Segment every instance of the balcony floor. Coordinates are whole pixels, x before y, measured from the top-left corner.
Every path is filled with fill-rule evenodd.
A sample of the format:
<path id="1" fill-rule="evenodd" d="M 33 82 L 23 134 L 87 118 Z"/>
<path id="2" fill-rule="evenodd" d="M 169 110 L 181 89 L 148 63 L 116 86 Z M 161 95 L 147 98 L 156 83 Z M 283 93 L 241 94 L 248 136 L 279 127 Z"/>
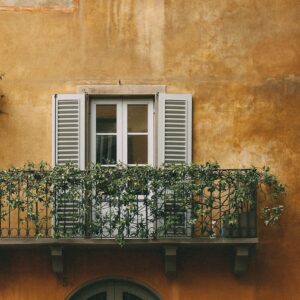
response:
<path id="1" fill-rule="evenodd" d="M 155 240 L 145 239 L 125 239 L 125 247 L 150 247 L 170 245 L 174 246 L 187 247 L 216 246 L 224 246 L 247 245 L 254 245 L 258 243 L 258 238 L 163 238 Z M 2 238 L 0 241 L 0 247 L 27 247 L 50 246 L 56 246 L 93 247 L 106 247 L 119 246 L 115 239 L 102 239 L 80 238 L 65 239 L 42 238 L 38 239 L 26 238 Z"/>

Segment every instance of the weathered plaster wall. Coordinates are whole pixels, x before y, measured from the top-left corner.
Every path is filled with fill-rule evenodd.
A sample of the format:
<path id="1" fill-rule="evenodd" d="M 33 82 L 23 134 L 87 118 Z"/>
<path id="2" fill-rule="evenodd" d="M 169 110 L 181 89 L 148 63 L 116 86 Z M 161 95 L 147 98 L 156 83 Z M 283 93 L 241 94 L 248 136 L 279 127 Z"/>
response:
<path id="1" fill-rule="evenodd" d="M 261 166 L 268 164 L 287 186 L 286 210 L 279 228 L 266 230 L 261 224 L 255 264 L 244 278 L 238 279 L 232 275 L 227 251 L 200 251 L 184 252 L 181 257 L 178 278 L 167 280 L 162 273 L 161 256 L 157 252 L 103 253 L 86 253 L 78 252 L 70 253 L 68 275 L 68 284 L 65 288 L 56 281 L 50 269 L 50 259 L 46 253 L 15 252 L 11 258 L 13 267 L 0 269 L 0 299 L 42 299 L 46 290 L 52 299 L 61 299 L 84 281 L 105 275 L 124 275 L 146 282 L 168 299 L 177 300 L 220 299 L 297 299 L 300 292 L 299 256 L 300 246 L 299 236 L 300 218 L 299 194 L 300 88 L 300 8 L 298 0 L 225 0 L 221 1 L 177 0 L 80 0 L 78 9 L 72 12 L 43 10 L 35 11 L 0 11 L 0 72 L 6 74 L 0 88 L 7 96 L 0 107 L 6 113 L 0 115 L 0 167 L 17 166 L 29 161 L 51 160 L 51 94 L 75 92 L 78 84 L 113 84 L 121 80 L 123 84 L 166 84 L 168 92 L 185 92 L 193 94 L 193 154 L 195 162 L 218 160 L 223 167 Z"/>
<path id="2" fill-rule="evenodd" d="M 44 6 L 59 5 L 64 6 L 68 6 L 72 5 L 73 0 L 25 0 L 27 1 L 21 0 L 0 0 L 0 5 L 3 6 Z"/>
<path id="3" fill-rule="evenodd" d="M 63 9 L 66 8 L 70 8 L 77 4 L 79 0 L 0 0 L 0 10 L 6 10 L 10 9 L 15 10 L 29 9 L 40 8 L 59 8 Z"/>

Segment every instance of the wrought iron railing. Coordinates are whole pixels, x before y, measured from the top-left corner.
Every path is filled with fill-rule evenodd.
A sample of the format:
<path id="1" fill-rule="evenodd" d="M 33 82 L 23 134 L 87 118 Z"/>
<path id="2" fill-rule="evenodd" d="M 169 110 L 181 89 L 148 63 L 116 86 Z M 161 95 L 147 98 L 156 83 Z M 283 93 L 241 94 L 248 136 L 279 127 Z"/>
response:
<path id="1" fill-rule="evenodd" d="M 132 170 L 122 168 L 118 171 L 112 171 L 108 168 L 100 168 L 96 170 L 84 172 L 74 169 L 67 171 L 63 168 L 54 172 L 41 170 L 37 171 L 12 170 L 1 173 L 0 188 L 0 238 L 87 238 L 108 239 L 112 238 L 123 239 L 147 239 L 221 237 L 227 238 L 240 237 L 256 237 L 256 184 L 249 181 L 251 170 L 222 170 L 214 167 L 208 170 L 201 168 L 192 170 L 178 167 L 162 170 L 136 168 Z"/>

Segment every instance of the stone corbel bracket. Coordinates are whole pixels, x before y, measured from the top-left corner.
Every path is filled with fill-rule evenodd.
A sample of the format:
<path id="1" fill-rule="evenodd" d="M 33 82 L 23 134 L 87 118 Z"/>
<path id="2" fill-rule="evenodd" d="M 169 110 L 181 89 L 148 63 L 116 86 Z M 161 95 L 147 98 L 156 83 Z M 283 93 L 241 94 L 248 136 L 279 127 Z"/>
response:
<path id="1" fill-rule="evenodd" d="M 240 276 L 238 275 L 242 275 L 246 273 L 249 267 L 250 257 L 251 249 L 249 245 L 241 245 L 235 247 L 234 267 L 234 274 Z"/>
<path id="2" fill-rule="evenodd" d="M 50 248 L 51 252 L 52 268 L 53 272 L 57 275 L 62 275 L 64 272 L 64 266 L 63 251 L 63 247 L 61 246 L 51 246 Z"/>
<path id="3" fill-rule="evenodd" d="M 177 267 L 177 246 L 165 246 L 164 249 L 165 267 L 165 274 L 169 276 L 173 276 L 176 275 Z"/>

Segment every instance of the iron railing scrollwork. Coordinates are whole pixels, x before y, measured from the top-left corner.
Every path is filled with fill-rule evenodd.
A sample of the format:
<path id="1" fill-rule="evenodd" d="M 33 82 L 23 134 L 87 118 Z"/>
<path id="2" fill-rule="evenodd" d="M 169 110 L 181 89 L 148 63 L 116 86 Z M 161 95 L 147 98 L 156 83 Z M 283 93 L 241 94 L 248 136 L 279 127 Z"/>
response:
<path id="1" fill-rule="evenodd" d="M 224 170 L 216 168 L 206 173 L 201 169 L 165 169 L 162 173 L 150 168 L 141 171 L 137 169 L 131 171 L 125 168 L 117 171 L 112 171 L 108 168 L 100 168 L 91 174 L 86 171 L 73 170 L 72 172 L 57 172 L 55 176 L 49 171 L 25 171 L 14 169 L 12 174 L 8 172 L 1 174 L 0 187 L 0 238 L 87 238 L 108 239 L 112 238 L 133 239 L 145 239 L 222 237 L 226 238 L 241 237 L 256 237 L 256 184 L 247 181 L 248 175 L 253 170 Z"/>

